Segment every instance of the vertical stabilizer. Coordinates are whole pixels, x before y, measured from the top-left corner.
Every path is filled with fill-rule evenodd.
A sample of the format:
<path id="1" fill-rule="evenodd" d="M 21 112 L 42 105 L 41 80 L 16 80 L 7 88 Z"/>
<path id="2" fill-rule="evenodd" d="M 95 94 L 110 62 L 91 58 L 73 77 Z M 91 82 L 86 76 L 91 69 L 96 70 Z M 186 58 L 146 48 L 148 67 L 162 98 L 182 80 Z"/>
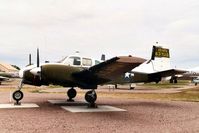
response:
<path id="1" fill-rule="evenodd" d="M 161 71 L 171 69 L 170 56 L 169 49 L 161 47 L 162 46 L 153 46 L 151 60 L 151 62 L 153 66 L 154 71 Z"/>

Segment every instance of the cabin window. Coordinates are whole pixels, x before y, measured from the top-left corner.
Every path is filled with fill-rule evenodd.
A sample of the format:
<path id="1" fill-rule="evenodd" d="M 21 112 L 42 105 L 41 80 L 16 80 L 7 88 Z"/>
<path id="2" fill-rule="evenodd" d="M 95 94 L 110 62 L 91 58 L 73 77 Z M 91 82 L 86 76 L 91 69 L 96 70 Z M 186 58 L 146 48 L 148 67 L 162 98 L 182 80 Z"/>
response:
<path id="1" fill-rule="evenodd" d="M 101 61 L 95 60 L 95 65 L 99 64 L 100 62 Z"/>
<path id="2" fill-rule="evenodd" d="M 83 58 L 82 61 L 82 65 L 85 66 L 92 66 L 92 60 L 88 58 Z"/>
<path id="3" fill-rule="evenodd" d="M 69 58 L 70 62 L 69 60 L 70 64 L 75 65 L 81 65 L 81 61 L 80 57 L 71 57 Z"/>

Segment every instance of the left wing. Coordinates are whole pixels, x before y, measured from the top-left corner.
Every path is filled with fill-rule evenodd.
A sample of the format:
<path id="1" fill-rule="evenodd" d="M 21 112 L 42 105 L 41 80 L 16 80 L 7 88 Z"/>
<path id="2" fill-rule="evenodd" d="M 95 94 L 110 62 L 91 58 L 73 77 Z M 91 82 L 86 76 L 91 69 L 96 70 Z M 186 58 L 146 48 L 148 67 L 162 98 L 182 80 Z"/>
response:
<path id="1" fill-rule="evenodd" d="M 82 81 L 83 83 L 94 84 L 103 84 L 107 82 L 111 81 L 115 79 L 119 76 L 131 70 L 146 61 L 145 59 L 136 57 L 128 56 L 121 56 L 119 57 L 115 57 L 111 59 L 96 65 L 89 68 L 89 69 L 78 72 L 73 74 L 73 77 L 79 81 Z"/>

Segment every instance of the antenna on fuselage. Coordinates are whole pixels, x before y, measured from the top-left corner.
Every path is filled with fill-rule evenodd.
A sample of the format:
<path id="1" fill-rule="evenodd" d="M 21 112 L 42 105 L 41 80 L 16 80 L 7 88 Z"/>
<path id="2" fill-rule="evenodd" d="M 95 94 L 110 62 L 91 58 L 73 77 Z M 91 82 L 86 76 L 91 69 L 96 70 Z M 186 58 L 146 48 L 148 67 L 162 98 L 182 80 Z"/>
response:
<path id="1" fill-rule="evenodd" d="M 103 61 L 107 60 L 106 59 L 105 54 L 102 54 L 101 59 Z"/>
<path id="2" fill-rule="evenodd" d="M 80 52 L 78 50 L 77 52 L 76 50 L 75 55 L 79 56 Z"/>

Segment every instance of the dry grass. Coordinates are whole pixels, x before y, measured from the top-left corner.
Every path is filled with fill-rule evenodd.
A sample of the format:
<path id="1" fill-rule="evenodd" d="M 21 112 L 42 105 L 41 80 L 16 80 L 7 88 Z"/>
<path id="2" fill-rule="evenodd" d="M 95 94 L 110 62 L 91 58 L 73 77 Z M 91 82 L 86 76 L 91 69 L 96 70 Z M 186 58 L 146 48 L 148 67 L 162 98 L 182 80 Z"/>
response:
<path id="1" fill-rule="evenodd" d="M 179 80 L 177 84 L 172 84 L 168 82 L 170 81 L 166 81 L 158 83 L 159 84 L 153 83 L 148 83 L 140 85 L 137 86 L 143 86 L 148 88 L 157 89 L 163 89 L 167 88 L 165 89 L 174 88 L 182 88 L 182 87 L 190 84 L 191 83 L 187 80 L 180 80 L 180 82 Z"/>
<path id="2" fill-rule="evenodd" d="M 183 92 L 175 93 L 121 93 L 115 92 L 107 93 L 99 92 L 98 95 L 99 97 L 103 97 L 118 98 L 135 99 L 142 99 L 159 100 L 164 100 L 175 101 L 173 100 L 178 101 L 184 101 L 199 102 L 199 87 L 191 89 L 190 89 L 182 91 Z"/>
<path id="3" fill-rule="evenodd" d="M 122 92 L 116 92 L 118 91 L 110 92 L 104 92 L 102 91 L 98 92 L 98 97 L 107 97 L 111 98 L 130 99 L 141 99 L 160 100 L 169 100 L 186 101 L 190 101 L 199 102 L 199 87 L 194 87 L 196 88 L 188 89 L 184 90 L 178 93 L 162 93 L 156 94 L 158 93 L 138 93 Z M 189 82 L 185 81 L 180 81 L 178 84 L 174 84 L 174 85 L 167 82 L 166 82 L 159 84 L 154 84 L 154 83 L 139 85 L 140 86 L 141 86 L 154 89 L 176 88 L 180 88 L 189 84 Z M 44 89 L 43 87 L 25 86 L 24 86 L 22 90 L 22 91 L 26 92 L 37 93 L 45 93 L 47 92 L 42 92 L 40 91 Z M 0 91 L 15 91 L 17 88 L 17 84 L 16 87 L 7 87 L 1 86 Z M 81 92 L 83 91 L 77 93 L 80 96 L 84 96 L 85 94 L 85 92 Z M 52 89 L 57 87 L 51 86 L 46 88 L 47 89 Z M 65 92 L 57 92 L 60 93 L 67 93 Z"/>

